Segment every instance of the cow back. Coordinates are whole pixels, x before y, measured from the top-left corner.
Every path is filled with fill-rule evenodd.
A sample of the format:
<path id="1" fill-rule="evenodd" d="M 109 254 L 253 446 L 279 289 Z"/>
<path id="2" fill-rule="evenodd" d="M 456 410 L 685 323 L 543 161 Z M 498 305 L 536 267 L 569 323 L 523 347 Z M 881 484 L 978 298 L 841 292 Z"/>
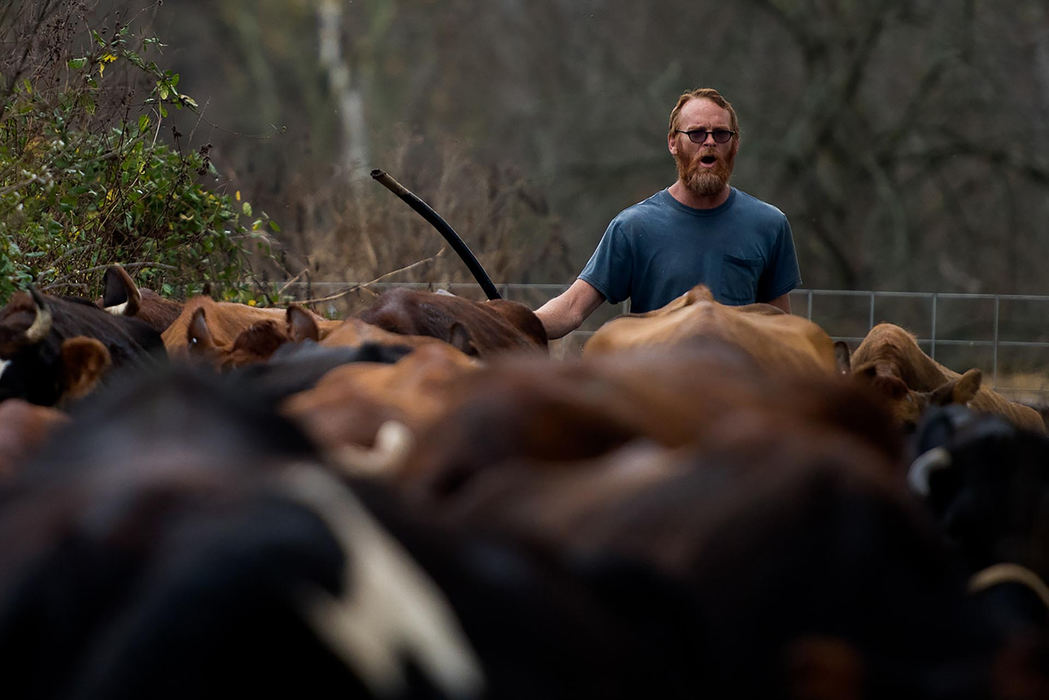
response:
<path id="1" fill-rule="evenodd" d="M 714 338 L 734 344 L 749 354 L 766 370 L 777 372 L 835 373 L 838 369 L 833 340 L 815 323 L 764 304 L 741 307 L 726 306 L 708 298 L 710 292 L 701 285 L 661 308 L 644 314 L 619 316 L 600 327 L 583 347 L 584 356 L 594 356 L 636 347 L 677 344 L 696 337 Z"/>
<path id="2" fill-rule="evenodd" d="M 547 339 L 544 327 L 532 311 L 518 302 L 499 300 L 480 302 L 466 299 L 445 293 L 422 292 L 405 288 L 396 288 L 383 293 L 374 305 L 357 315 L 361 320 L 392 332 L 407 335 L 431 336 L 449 343 L 470 355 L 484 357 L 503 352 L 525 352 L 546 351 Z"/>

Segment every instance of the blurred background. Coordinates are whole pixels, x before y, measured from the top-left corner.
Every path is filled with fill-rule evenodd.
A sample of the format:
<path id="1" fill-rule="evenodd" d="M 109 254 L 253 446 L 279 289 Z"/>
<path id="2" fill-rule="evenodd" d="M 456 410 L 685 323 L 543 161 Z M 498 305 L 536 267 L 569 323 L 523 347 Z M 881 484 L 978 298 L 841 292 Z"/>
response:
<path id="1" fill-rule="evenodd" d="M 733 184 L 783 209 L 792 224 L 807 288 L 1045 294 L 1044 271 L 1049 241 L 1049 7 L 1044 1 L 855 0 L 670 0 L 644 7 L 619 0 L 226 0 L 170 0 L 166 2 L 101 2 L 95 10 L 98 17 L 129 20 L 167 44 L 162 56 L 200 110 L 174 114 L 186 148 L 213 143 L 212 161 L 233 187 L 281 225 L 280 240 L 296 262 L 319 279 L 366 280 L 432 256 L 442 247 L 440 238 L 367 174 L 383 168 L 433 206 L 465 238 L 497 282 L 569 282 L 584 264 L 612 215 L 672 182 L 676 172 L 665 145 L 666 120 L 678 94 L 693 87 L 716 86 L 737 108 L 744 134 Z M 446 255 L 403 274 L 406 279 L 467 279 L 460 263 Z"/>
<path id="2" fill-rule="evenodd" d="M 94 50 L 84 71 L 100 80 L 116 35 L 164 72 L 197 107 L 157 114 L 155 98 L 131 78 L 121 97 L 81 115 L 95 132 L 152 109 L 142 136 L 186 154 L 203 154 L 206 185 L 234 208 L 250 201 L 252 216 L 264 215 L 279 266 L 262 270 L 263 278 L 300 284 L 366 282 L 452 284 L 470 281 L 469 273 L 428 224 L 368 175 L 382 168 L 435 208 L 466 240 L 497 284 L 552 284 L 523 299 L 534 306 L 574 279 L 614 214 L 673 182 L 676 170 L 665 144 L 668 113 L 681 91 L 712 85 L 732 101 L 741 118 L 742 142 L 733 184 L 783 209 L 792 223 L 806 289 L 1044 295 L 1049 220 L 1049 6 L 1044 1 L 834 0 L 668 0 L 649 7 L 613 0 L 223 0 L 39 0 L 16 0 L 0 10 L 5 96 L 30 66 L 56 65 L 46 76 L 54 85 L 72 80 L 67 59 Z M 154 248 L 120 248 L 120 263 L 144 256 L 141 280 L 158 287 L 145 266 Z M 107 239 L 79 269 L 94 270 L 113 246 Z M 125 239 L 145 228 L 132 216 Z M 45 83 L 39 71 L 32 75 L 37 95 Z M 300 295 L 317 299 L 325 290 L 309 288 Z"/>

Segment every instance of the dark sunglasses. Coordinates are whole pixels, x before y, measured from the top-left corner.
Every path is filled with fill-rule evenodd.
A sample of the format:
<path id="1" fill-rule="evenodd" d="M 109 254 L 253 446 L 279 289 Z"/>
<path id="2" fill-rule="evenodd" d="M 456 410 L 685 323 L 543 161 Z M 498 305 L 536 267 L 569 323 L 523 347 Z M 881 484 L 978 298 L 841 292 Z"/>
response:
<path id="1" fill-rule="evenodd" d="M 716 143 L 721 144 L 727 143 L 737 132 L 731 130 L 723 129 L 705 130 L 707 129 L 695 129 L 690 131 L 676 130 L 676 133 L 684 133 L 693 143 L 700 144 L 706 141 L 707 135 L 711 135 Z"/>

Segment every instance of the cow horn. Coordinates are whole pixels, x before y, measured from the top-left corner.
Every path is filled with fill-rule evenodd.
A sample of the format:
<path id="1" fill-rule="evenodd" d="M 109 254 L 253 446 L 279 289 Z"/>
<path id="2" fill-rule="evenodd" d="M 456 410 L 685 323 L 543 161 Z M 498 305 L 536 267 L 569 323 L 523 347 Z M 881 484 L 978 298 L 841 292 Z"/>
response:
<path id="1" fill-rule="evenodd" d="M 43 296 L 34 287 L 30 286 L 29 291 L 36 307 L 36 314 L 33 322 L 25 332 L 24 337 L 28 344 L 35 344 L 41 341 L 47 336 L 51 329 L 53 320 L 52 314 Z"/>
<path id="2" fill-rule="evenodd" d="M 1013 563 L 999 563 L 990 566 L 976 573 L 969 578 L 968 590 L 972 593 L 980 592 L 1005 583 L 1016 583 L 1026 586 L 1037 596 L 1049 611 L 1049 588 L 1037 573 L 1021 565 Z"/>
<path id="3" fill-rule="evenodd" d="M 908 472 L 908 483 L 913 491 L 924 497 L 929 494 L 929 477 L 932 471 L 949 467 L 951 463 L 951 456 L 949 451 L 942 446 L 930 449 L 917 457 L 912 463 Z"/>

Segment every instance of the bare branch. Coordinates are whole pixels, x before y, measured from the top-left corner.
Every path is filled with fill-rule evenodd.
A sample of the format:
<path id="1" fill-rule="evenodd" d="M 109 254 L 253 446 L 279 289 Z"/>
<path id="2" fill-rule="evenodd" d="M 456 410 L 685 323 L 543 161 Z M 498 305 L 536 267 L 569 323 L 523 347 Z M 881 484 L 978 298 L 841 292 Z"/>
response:
<path id="1" fill-rule="evenodd" d="M 386 279 L 396 274 L 407 271 L 424 264 L 431 263 L 444 254 L 448 247 L 442 247 L 437 253 L 430 257 L 419 260 L 401 268 L 386 273 L 370 281 L 354 285 L 329 296 L 305 300 L 298 302 L 306 305 L 332 301 L 342 298 L 356 291 L 369 291 L 369 287 Z"/>

